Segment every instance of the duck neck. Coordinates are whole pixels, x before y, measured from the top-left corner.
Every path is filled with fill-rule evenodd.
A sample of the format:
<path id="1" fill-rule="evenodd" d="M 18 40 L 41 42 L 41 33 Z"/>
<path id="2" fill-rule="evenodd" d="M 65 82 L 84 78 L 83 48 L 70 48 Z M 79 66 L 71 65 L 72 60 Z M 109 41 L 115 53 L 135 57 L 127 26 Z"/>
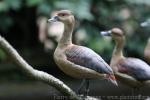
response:
<path id="1" fill-rule="evenodd" d="M 150 38 L 148 38 L 148 41 L 146 47 L 149 51 L 150 48 Z"/>
<path id="2" fill-rule="evenodd" d="M 124 57 L 123 54 L 123 50 L 125 42 L 125 37 L 121 37 L 120 39 L 115 40 L 116 45 L 115 46 L 114 50 L 113 51 L 111 62 L 111 66 L 112 65 L 120 59 Z"/>
<path id="3" fill-rule="evenodd" d="M 64 31 L 60 40 L 58 43 L 59 44 L 57 45 L 62 47 L 63 46 L 67 46 L 71 44 L 72 44 L 72 34 L 74 26 L 74 24 L 72 23 L 68 24 L 64 24 Z"/>

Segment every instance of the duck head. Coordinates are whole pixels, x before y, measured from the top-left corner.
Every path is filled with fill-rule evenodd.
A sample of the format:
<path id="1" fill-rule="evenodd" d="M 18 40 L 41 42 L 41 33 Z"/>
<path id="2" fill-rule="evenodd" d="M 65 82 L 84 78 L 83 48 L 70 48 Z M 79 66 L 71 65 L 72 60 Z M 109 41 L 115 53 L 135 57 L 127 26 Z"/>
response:
<path id="1" fill-rule="evenodd" d="M 103 31 L 99 33 L 103 36 L 110 36 L 115 40 L 119 40 L 123 37 L 124 37 L 125 34 L 123 32 L 120 28 L 114 28 L 108 31 Z"/>
<path id="2" fill-rule="evenodd" d="M 48 18 L 48 22 L 61 22 L 65 24 L 66 25 L 71 25 L 69 24 L 74 23 L 75 20 L 73 15 L 71 11 L 67 10 L 61 10 L 57 12 L 56 15 L 49 19 Z"/>

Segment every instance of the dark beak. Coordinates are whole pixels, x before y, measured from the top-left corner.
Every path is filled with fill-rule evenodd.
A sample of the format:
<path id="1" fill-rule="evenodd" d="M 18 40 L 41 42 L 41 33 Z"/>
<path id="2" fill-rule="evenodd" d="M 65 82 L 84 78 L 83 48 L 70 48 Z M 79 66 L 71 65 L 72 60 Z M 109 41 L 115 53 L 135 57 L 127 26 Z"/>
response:
<path id="1" fill-rule="evenodd" d="M 53 16 L 52 18 L 48 19 L 48 22 L 55 22 L 59 21 L 59 20 L 58 16 Z"/>
<path id="2" fill-rule="evenodd" d="M 102 31 L 99 33 L 103 36 L 111 36 L 111 33 L 113 32 L 109 31 Z"/>

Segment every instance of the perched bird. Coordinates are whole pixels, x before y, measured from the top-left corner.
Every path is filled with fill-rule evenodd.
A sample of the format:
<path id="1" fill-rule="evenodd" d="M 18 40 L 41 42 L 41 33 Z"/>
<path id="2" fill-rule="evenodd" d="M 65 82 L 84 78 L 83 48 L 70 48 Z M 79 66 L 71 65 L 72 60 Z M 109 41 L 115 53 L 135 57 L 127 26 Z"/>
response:
<path id="1" fill-rule="evenodd" d="M 115 42 L 115 44 L 116 44 L 114 49 L 113 52 L 110 64 L 111 68 L 112 68 L 117 79 L 122 82 L 129 86 L 134 87 L 132 88 L 137 88 L 137 89 L 149 83 L 150 77 L 150 66 L 145 62 L 137 58 L 125 57 L 123 54 L 123 50 L 125 43 L 125 35 L 121 29 L 117 28 L 113 28 L 112 30 L 107 31 L 103 31 L 102 30 L 101 35 L 106 36 L 111 36 Z"/>
<path id="2" fill-rule="evenodd" d="M 79 46 L 72 43 L 72 34 L 74 27 L 75 23 L 75 19 L 74 16 L 71 11 L 67 10 L 61 10 L 57 12 L 55 16 L 48 20 L 50 22 L 54 22 L 58 21 L 63 23 L 64 25 L 64 31 L 56 49 L 54 53 L 54 59 L 56 63 L 61 70 L 68 75 L 69 75 L 72 77 L 82 79 L 87 79 L 87 80 L 95 78 L 102 78 L 110 80 L 113 84 L 117 85 L 117 83 L 115 77 L 111 68 L 101 57 L 92 50 L 88 48 L 83 46 Z M 86 91 L 88 94 L 89 83 L 88 81 L 86 87 Z"/>

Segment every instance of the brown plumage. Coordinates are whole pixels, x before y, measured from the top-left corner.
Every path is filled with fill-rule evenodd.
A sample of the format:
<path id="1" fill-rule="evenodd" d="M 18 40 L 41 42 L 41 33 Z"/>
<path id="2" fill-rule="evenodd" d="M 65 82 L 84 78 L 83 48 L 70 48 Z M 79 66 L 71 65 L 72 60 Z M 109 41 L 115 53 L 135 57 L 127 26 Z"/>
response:
<path id="1" fill-rule="evenodd" d="M 64 25 L 64 31 L 62 36 L 54 53 L 54 59 L 56 63 L 61 70 L 68 75 L 69 75 L 72 77 L 84 79 L 98 78 L 102 78 L 109 79 L 112 83 L 117 84 L 112 70 L 108 64 L 97 54 L 92 50 L 86 47 L 80 46 L 73 44 L 72 43 L 72 33 L 74 28 L 75 20 L 73 14 L 68 10 L 62 10 L 57 12 L 56 16 L 55 16 L 48 20 L 49 21 L 51 22 L 58 21 L 62 22 Z"/>
<path id="2" fill-rule="evenodd" d="M 101 32 L 102 35 L 107 36 L 111 36 L 115 41 L 116 45 L 113 52 L 111 60 L 110 65 L 112 68 L 118 80 L 132 87 L 138 88 L 142 86 L 147 83 L 150 79 L 150 66 L 148 64 L 141 60 L 136 58 L 130 58 L 124 57 L 123 52 L 123 50 L 125 42 L 125 36 L 122 30 L 118 28 L 113 28 L 112 30 L 108 31 Z"/>
<path id="3" fill-rule="evenodd" d="M 150 64 L 150 38 L 149 38 L 144 51 L 144 56 L 147 62 Z"/>

